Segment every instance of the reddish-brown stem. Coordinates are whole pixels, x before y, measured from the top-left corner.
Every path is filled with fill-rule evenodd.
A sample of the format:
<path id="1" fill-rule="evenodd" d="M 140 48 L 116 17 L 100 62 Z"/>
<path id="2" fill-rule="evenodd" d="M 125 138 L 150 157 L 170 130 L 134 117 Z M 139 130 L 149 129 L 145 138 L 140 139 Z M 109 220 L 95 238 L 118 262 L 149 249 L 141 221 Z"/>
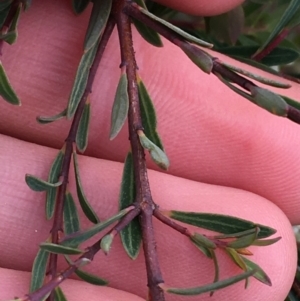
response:
<path id="1" fill-rule="evenodd" d="M 141 210 L 140 219 L 143 241 L 143 246 L 145 258 L 149 291 L 149 299 L 153 301 L 161 301 L 165 300 L 162 289 L 157 285 L 163 282 L 162 274 L 160 269 L 157 252 L 152 218 L 154 207 L 149 184 L 144 150 L 141 145 L 136 131 L 143 129 L 142 124 L 138 93 L 138 89 L 136 77 L 137 66 L 134 53 L 131 28 L 131 23 L 128 15 L 123 12 L 124 7 L 128 5 L 127 1 L 115 1 L 113 12 L 116 19 L 120 43 L 122 66 L 126 66 L 126 72 L 128 81 L 129 109 L 128 117 L 129 131 L 129 136 L 132 150 L 134 169 L 134 173 L 136 189 L 136 200 Z"/>
<path id="2" fill-rule="evenodd" d="M 71 159 L 72 158 L 73 144 L 76 139 L 76 135 L 78 128 L 81 116 L 83 112 L 86 101 L 88 97 L 91 92 L 95 76 L 101 59 L 108 41 L 115 25 L 114 21 L 111 17 L 108 21 L 107 25 L 100 42 L 97 51 L 95 58 L 90 70 L 87 84 L 83 95 L 74 116 L 70 130 L 68 136 L 65 141 L 66 147 L 65 153 L 62 165 L 61 174 L 62 184 L 59 188 L 57 196 L 53 222 L 53 226 L 51 230 L 51 239 L 52 243 L 59 243 L 59 234 L 63 229 L 63 211 L 65 195 L 68 183 L 68 179 Z M 52 279 L 56 277 L 57 271 L 57 254 L 50 253 L 50 256 L 48 268 L 48 272 Z M 52 300 L 54 294 L 51 294 L 49 298 Z"/>
<path id="3" fill-rule="evenodd" d="M 266 46 L 266 47 L 259 52 L 257 53 L 253 56 L 252 57 L 253 60 L 260 61 L 266 56 L 280 44 L 289 33 L 290 33 L 291 29 L 285 28 Z"/>

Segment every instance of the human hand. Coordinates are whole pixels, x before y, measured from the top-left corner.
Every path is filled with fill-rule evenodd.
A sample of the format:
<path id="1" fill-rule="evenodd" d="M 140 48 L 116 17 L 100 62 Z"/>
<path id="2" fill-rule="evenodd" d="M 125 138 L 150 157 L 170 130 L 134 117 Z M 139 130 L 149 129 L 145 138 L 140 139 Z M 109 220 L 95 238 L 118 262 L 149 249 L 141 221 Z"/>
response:
<path id="1" fill-rule="evenodd" d="M 246 101 L 221 84 L 214 76 L 204 74 L 190 62 L 180 50 L 166 41 L 162 49 L 151 47 L 135 33 L 134 42 L 140 73 L 152 96 L 157 110 L 159 131 L 171 162 L 168 174 L 155 171 L 148 171 L 154 200 L 163 208 L 189 211 L 221 213 L 240 217 L 275 228 L 282 239 L 274 245 L 264 248 L 250 247 L 254 254 L 253 259 L 265 270 L 272 280 L 272 288 L 265 286 L 253 279 L 248 290 L 240 283 L 215 293 L 211 299 L 205 294 L 195 300 L 283 300 L 291 286 L 296 266 L 296 250 L 294 237 L 290 223 L 299 224 L 298 185 L 299 172 L 300 127 L 292 122 L 276 117 Z M 0 275 L 2 286 L 0 293 L 1 300 L 23 295 L 28 291 L 31 267 L 40 243 L 48 237 L 51 223 L 46 221 L 44 215 L 44 194 L 31 192 L 24 182 L 25 172 L 46 178 L 52 161 L 67 135 L 70 122 L 60 121 L 44 126 L 38 125 L 35 120 L 36 115 L 51 115 L 61 111 L 66 105 L 78 62 L 82 53 L 81 47 L 87 22 L 88 12 L 77 18 L 73 15 L 68 2 L 54 1 L 34 2 L 32 8 L 22 16 L 19 28 L 19 41 L 13 46 L 4 48 L 3 63 L 12 83 L 23 103 L 20 108 L 10 106 L 2 101 L 0 114 L 1 148 L 0 152 L 1 170 L 2 207 L 0 211 L 1 264 Z M 110 142 L 108 138 L 112 102 L 119 76 L 120 57 L 116 34 L 109 43 L 98 73 L 91 97 L 92 115 L 87 156 L 80 157 L 80 169 L 84 187 L 88 198 L 102 220 L 117 212 L 117 203 L 122 171 L 122 163 L 129 148 L 128 136 L 125 127 L 115 140 Z M 62 287 L 69 300 L 98 300 L 100 295 L 103 300 L 139 300 L 146 295 L 146 279 L 142 253 L 134 263 L 128 259 L 117 238 L 108 257 L 100 253 L 89 267 L 90 271 L 109 280 L 111 288 L 95 287 L 76 280 L 67 280 Z M 155 226 L 159 258 L 166 283 L 175 286 L 187 287 L 210 283 L 213 278 L 212 262 L 202 256 L 186 238 L 155 221 Z M 223 253 L 218 252 L 222 279 L 241 272 Z M 294 83 L 290 90 L 280 92 L 299 100 L 300 90 Z M 172 1 L 173 5 L 192 6 L 204 1 Z M 214 1 L 207 1 L 205 8 L 210 8 Z M 215 55 L 223 60 L 233 61 L 219 54 Z M 70 190 L 74 190 L 74 180 L 70 179 Z M 168 296 L 166 300 L 183 300 L 172 296 Z M 85 228 L 89 225 L 83 222 L 81 227 Z M 204 8 L 193 9 L 200 13 Z M 150 168 L 157 168 L 150 163 Z"/>

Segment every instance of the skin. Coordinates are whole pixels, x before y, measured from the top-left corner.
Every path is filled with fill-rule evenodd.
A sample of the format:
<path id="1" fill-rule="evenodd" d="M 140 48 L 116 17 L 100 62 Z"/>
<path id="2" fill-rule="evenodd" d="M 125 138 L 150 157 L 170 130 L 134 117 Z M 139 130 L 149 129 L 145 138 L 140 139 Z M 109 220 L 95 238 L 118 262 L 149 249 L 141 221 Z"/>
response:
<path id="1" fill-rule="evenodd" d="M 157 110 L 159 131 L 171 162 L 170 170 L 165 174 L 150 163 L 149 177 L 154 200 L 164 209 L 210 212 L 234 215 L 276 228 L 282 239 L 274 245 L 264 248 L 250 247 L 254 255 L 251 259 L 258 263 L 272 279 L 273 287 L 266 287 L 253 278 L 249 289 L 245 290 L 242 283 L 218 292 L 210 299 L 207 294 L 190 300 L 284 300 L 291 286 L 296 267 L 296 246 L 291 224 L 300 224 L 299 200 L 299 141 L 300 127 L 290 121 L 271 115 L 231 92 L 213 76 L 204 74 L 187 59 L 181 51 L 166 41 L 162 49 L 153 48 L 146 43 L 134 32 L 135 47 L 140 73 L 152 96 Z M 28 12 L 22 16 L 18 42 L 12 47 L 4 47 L 3 64 L 23 103 L 18 109 L 0 101 L 0 140 L 1 184 L 0 236 L 1 261 L 0 276 L 1 285 L 0 300 L 11 299 L 15 296 L 23 296 L 28 290 L 31 266 L 40 242 L 48 237 L 51 223 L 44 219 L 44 194 L 31 192 L 24 182 L 25 172 L 46 178 L 51 163 L 66 136 L 70 123 L 62 120 L 46 126 L 38 125 L 35 120 L 36 115 L 54 115 L 65 107 L 81 53 L 81 47 L 88 18 L 88 12 L 76 18 L 70 11 L 69 2 L 50 1 L 35 2 Z M 92 116 L 88 149 L 85 156 L 79 158 L 81 176 L 87 196 L 102 220 L 116 213 L 123 161 L 129 147 L 126 127 L 113 142 L 108 141 L 110 111 L 119 75 L 119 50 L 115 33 L 107 48 L 91 94 Z M 146 277 L 142 253 L 134 263 L 128 259 L 117 238 L 108 257 L 98 254 L 88 270 L 109 280 L 111 288 L 95 287 L 74 279 L 67 280 L 62 287 L 69 300 L 112 300 L 146 300 Z M 155 227 L 159 257 L 165 281 L 172 286 L 187 287 L 210 283 L 213 278 L 212 263 L 207 259 L 183 237 L 155 220 Z M 199 15 L 220 13 L 237 4 L 237 1 L 184 1 L 168 1 L 169 5 L 183 10 L 194 6 L 193 12 Z M 241 272 L 222 252 L 218 252 L 222 279 Z M 279 92 L 295 99 L 300 96 L 300 88 L 293 83 L 291 89 Z M 220 59 L 240 66 L 243 65 L 216 53 Z M 71 176 L 69 189 L 75 195 L 74 180 Z M 82 228 L 90 226 L 82 217 Z M 173 296 L 167 296 L 167 300 L 183 300 Z M 247 66 L 247 70 L 264 73 Z M 66 265 L 61 261 L 60 269 Z"/>

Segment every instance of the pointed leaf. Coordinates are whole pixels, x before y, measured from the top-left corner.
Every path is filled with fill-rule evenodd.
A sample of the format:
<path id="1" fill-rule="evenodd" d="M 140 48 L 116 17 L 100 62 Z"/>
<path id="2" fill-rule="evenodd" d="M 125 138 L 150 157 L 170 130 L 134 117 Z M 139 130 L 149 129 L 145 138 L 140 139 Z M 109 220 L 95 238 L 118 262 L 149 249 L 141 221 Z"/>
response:
<path id="1" fill-rule="evenodd" d="M 65 147 L 63 147 L 58 153 L 51 166 L 48 178 L 48 182 L 51 183 L 56 183 L 59 179 L 62 164 L 64 157 L 65 151 Z M 57 188 L 49 188 L 51 189 L 47 189 L 46 202 L 46 217 L 47 219 L 51 219 L 54 213 L 55 208 L 56 198 Z"/>
<path id="2" fill-rule="evenodd" d="M 292 86 L 288 83 L 285 83 L 262 77 L 262 76 L 255 74 L 243 69 L 237 67 L 226 63 L 221 62 L 223 63 L 221 64 L 232 70 L 239 73 L 244 75 L 250 78 L 267 85 L 280 88 L 289 88 Z"/>
<path id="3" fill-rule="evenodd" d="M 213 45 L 195 37 L 187 33 L 179 28 L 164 20 L 158 17 L 151 13 L 147 10 L 139 6 L 136 7 L 141 11 L 141 12 L 149 17 L 154 20 L 160 23 L 169 28 L 173 31 L 178 34 L 182 37 L 188 41 L 196 44 L 203 47 L 209 47 L 209 48 L 213 47 Z"/>
<path id="4" fill-rule="evenodd" d="M 125 215 L 128 213 L 128 209 L 124 209 L 119 212 L 115 215 L 108 219 L 103 222 L 97 224 L 90 228 L 89 229 L 80 231 L 76 233 L 65 238 L 61 243 L 62 245 L 69 246 L 76 246 L 82 243 L 100 232 L 104 229 L 111 225 L 113 223 L 120 219 Z"/>
<path id="5" fill-rule="evenodd" d="M 161 168 L 165 170 L 167 170 L 170 164 L 167 155 L 162 150 L 146 137 L 144 133 L 141 131 L 138 133 L 140 142 L 144 149 L 148 150 L 153 161 Z"/>
<path id="6" fill-rule="evenodd" d="M 81 14 L 87 7 L 90 1 L 91 0 L 72 0 L 72 7 L 75 13 L 77 14 Z"/>
<path id="7" fill-rule="evenodd" d="M 67 110 L 68 109 L 64 109 L 64 110 L 56 115 L 47 117 L 48 116 L 38 116 L 36 119 L 38 123 L 43 124 L 47 124 L 60 119 L 66 116 Z"/>
<path id="8" fill-rule="evenodd" d="M 226 250 L 227 254 L 231 257 L 235 264 L 241 268 L 242 270 L 246 271 L 247 269 L 246 265 L 241 255 L 239 255 L 239 254 L 235 249 L 229 248 L 224 249 Z"/>
<path id="9" fill-rule="evenodd" d="M 81 182 L 79 171 L 78 161 L 76 152 L 74 149 L 73 154 L 73 159 L 75 174 L 76 184 L 77 194 L 79 201 L 81 207 L 85 215 L 91 222 L 96 224 L 100 221 L 96 213 L 88 201 L 85 195 Z"/>
<path id="10" fill-rule="evenodd" d="M 240 249 L 245 248 L 251 245 L 255 240 L 256 239 L 259 232 L 259 228 L 257 227 L 255 232 L 253 233 L 248 234 L 236 239 L 235 241 L 229 242 L 227 243 L 228 247 L 235 249 Z"/>
<path id="11" fill-rule="evenodd" d="M 99 277 L 87 272 L 83 271 L 79 269 L 78 268 L 75 272 L 75 273 L 78 277 L 86 282 L 91 284 L 100 286 L 104 286 L 108 284 L 108 281 L 105 280 Z"/>
<path id="12" fill-rule="evenodd" d="M 112 0 L 103 0 L 99 1 L 95 1 L 93 2 L 93 6 L 88 26 L 84 43 L 84 51 L 86 52 L 96 45 L 104 29 L 111 11 Z"/>
<path id="13" fill-rule="evenodd" d="M 128 91 L 127 93 L 128 82 L 126 73 L 123 73 L 120 78 L 117 88 L 113 105 L 111 116 L 110 140 L 114 139 L 118 134 L 122 128 L 126 120 L 128 112 L 129 104 Z"/>
<path id="14" fill-rule="evenodd" d="M 54 300 L 57 301 L 67 301 L 67 300 L 61 288 L 60 287 L 56 287 L 54 291 Z"/>
<path id="15" fill-rule="evenodd" d="M 126 208 L 134 202 L 135 198 L 135 190 L 134 171 L 132 154 L 130 151 L 127 156 L 125 161 L 122 179 L 120 195 L 119 200 L 119 204 L 120 210 Z M 138 218 L 134 218 L 120 233 L 122 243 L 125 250 L 128 255 L 131 259 L 136 259 L 139 253 L 141 245 L 141 241 L 142 239 L 140 226 Z"/>
<path id="16" fill-rule="evenodd" d="M 17 10 L 13 19 L 10 25 L 7 33 L 8 35 L 9 36 L 5 38 L 5 41 L 10 44 L 13 44 L 16 40 L 18 35 L 17 28 L 17 27 L 19 20 L 22 7 L 22 3 L 19 3 Z"/>
<path id="17" fill-rule="evenodd" d="M 79 64 L 74 82 L 71 93 L 70 94 L 67 111 L 67 118 L 72 118 L 84 93 L 86 86 L 89 74 L 90 68 L 94 60 L 97 50 L 98 46 L 97 42 L 90 50 L 84 53 Z"/>
<path id="18" fill-rule="evenodd" d="M 64 234 L 69 235 L 79 231 L 80 229 L 80 223 L 78 215 L 78 212 L 72 196 L 70 192 L 67 192 L 65 196 L 64 210 L 63 214 L 64 222 Z"/>
<path id="19" fill-rule="evenodd" d="M 211 259 L 212 259 L 211 250 L 206 247 L 204 247 L 204 246 L 200 244 L 195 242 L 196 241 L 192 241 L 195 246 L 207 257 Z"/>
<path id="20" fill-rule="evenodd" d="M 133 19 L 133 22 L 138 31 L 145 40 L 154 46 L 158 47 L 162 47 L 164 45 L 163 44 L 158 33 L 141 22 L 139 20 Z M 145 9 L 147 9 L 147 8 L 143 0 L 135 0 L 135 1 L 137 4 Z"/>
<path id="21" fill-rule="evenodd" d="M 276 231 L 275 229 L 262 225 L 253 223 L 253 222 L 238 218 L 225 215 L 208 213 L 183 212 L 179 211 L 170 211 L 168 216 L 173 219 L 192 225 L 202 228 L 221 233 L 228 234 L 244 231 L 252 228 L 259 227 L 261 231 L 260 231 L 257 238 L 265 238 L 274 234 Z"/>
<path id="22" fill-rule="evenodd" d="M 300 102 L 296 100 L 290 98 L 286 96 L 280 95 L 280 97 L 282 97 L 288 105 L 289 105 L 299 110 L 300 110 Z"/>
<path id="23" fill-rule="evenodd" d="M 240 274 L 224 280 L 219 281 L 214 283 L 199 287 L 185 288 L 172 288 L 161 286 L 163 289 L 165 291 L 172 294 L 191 296 L 194 295 L 199 295 L 208 292 L 214 291 L 219 289 L 224 288 L 240 281 L 244 280 L 253 275 L 255 271 L 247 271 L 247 272 Z"/>
<path id="24" fill-rule="evenodd" d="M 198 233 L 194 233 L 190 238 L 196 244 L 200 246 L 202 246 L 209 249 L 215 249 L 216 247 L 215 243 L 203 235 L 202 235 Z"/>
<path id="25" fill-rule="evenodd" d="M 289 5 L 279 21 L 276 25 L 275 27 L 268 38 L 264 43 L 257 51 L 253 56 L 255 56 L 263 50 L 282 30 L 286 26 L 287 26 L 289 22 L 297 11 L 297 10 L 300 6 L 300 1 L 298 0 L 291 0 Z"/>
<path id="26" fill-rule="evenodd" d="M 53 184 L 45 181 L 39 178 L 29 174 L 26 174 L 25 179 L 26 182 L 29 187 L 30 188 L 34 191 L 39 191 L 37 192 L 44 191 L 49 190 L 49 189 L 57 187 L 61 185 L 63 183 L 60 181 L 58 182 Z"/>
<path id="27" fill-rule="evenodd" d="M 217 258 L 215 253 L 214 250 L 210 250 L 211 255 L 214 263 L 215 274 L 214 281 L 212 282 L 217 283 L 219 280 L 219 267 Z M 214 292 L 215 291 L 211 291 L 210 296 L 212 296 Z"/>
<path id="28" fill-rule="evenodd" d="M 252 245 L 257 246 L 267 246 L 271 245 L 275 243 L 281 239 L 281 237 L 277 237 L 277 238 L 270 239 L 260 240 L 256 239 L 252 244 Z"/>
<path id="29" fill-rule="evenodd" d="M 37 254 L 35 258 L 33 263 L 31 276 L 30 291 L 31 292 L 35 291 L 40 288 L 43 284 L 47 268 L 47 264 L 49 256 L 50 253 L 44 250 L 40 249 Z"/>
<path id="30" fill-rule="evenodd" d="M 220 239 L 235 238 L 244 237 L 242 236 L 249 235 L 255 233 L 256 233 L 257 228 L 253 228 L 243 231 L 235 233 L 220 235 L 218 235 L 214 236 L 214 239 Z"/>
<path id="31" fill-rule="evenodd" d="M 253 271 L 257 271 L 252 276 L 261 282 L 267 285 L 272 286 L 271 280 L 270 279 L 266 273 L 265 273 L 261 267 L 247 258 L 243 256 L 241 256 L 246 265 L 248 270 Z"/>
<path id="32" fill-rule="evenodd" d="M 10 103 L 14 105 L 21 105 L 20 100 L 19 100 L 8 79 L 2 64 L 2 62 L 0 62 L 0 94 L 3 98 L 5 100 Z"/>
<path id="33" fill-rule="evenodd" d="M 151 98 L 143 82 L 137 73 L 137 78 L 139 97 L 142 122 L 144 129 L 145 135 L 156 145 L 162 150 L 164 150 L 161 140 L 156 129 L 157 125 L 157 122 L 155 109 Z"/>
<path id="34" fill-rule="evenodd" d="M 9 5 L 2 10 L 0 10 L 0 28 L 2 28 L 7 17 L 10 10 L 10 5 Z M 4 1 L 0 1 L 0 6 L 1 4 Z"/>
<path id="35" fill-rule="evenodd" d="M 66 246 L 56 244 L 52 243 L 41 243 L 40 246 L 40 248 L 51 253 L 69 255 L 75 255 L 84 253 L 84 250 L 76 249 L 78 248 L 73 248 Z"/>
<path id="36" fill-rule="evenodd" d="M 288 109 L 289 107 L 287 103 L 277 94 L 266 89 L 259 87 L 255 86 L 251 86 L 250 91 L 254 100 L 257 105 L 263 108 L 276 115 L 281 116 L 287 116 Z"/>
<path id="37" fill-rule="evenodd" d="M 83 113 L 81 117 L 78 129 L 76 136 L 76 144 L 79 151 L 83 153 L 86 149 L 88 142 L 88 135 L 90 119 L 90 105 L 89 100 L 85 105 Z"/>
<path id="38" fill-rule="evenodd" d="M 13 0 L 2 0 L 0 3 L 0 12 L 2 12 L 4 10 L 12 4 Z"/>

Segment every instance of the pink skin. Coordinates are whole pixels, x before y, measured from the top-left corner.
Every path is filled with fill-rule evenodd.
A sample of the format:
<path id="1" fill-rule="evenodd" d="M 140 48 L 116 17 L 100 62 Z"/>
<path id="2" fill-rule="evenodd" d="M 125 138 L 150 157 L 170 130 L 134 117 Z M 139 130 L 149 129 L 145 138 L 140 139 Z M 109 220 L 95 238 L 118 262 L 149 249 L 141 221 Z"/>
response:
<path id="1" fill-rule="evenodd" d="M 218 292 L 211 298 L 205 295 L 187 300 L 262 300 L 283 301 L 291 285 L 296 265 L 296 246 L 290 223 L 296 224 L 300 222 L 299 197 L 299 141 L 300 127 L 282 118 L 278 118 L 256 107 L 221 85 L 214 76 L 204 74 L 189 61 L 181 51 L 166 41 L 164 49 L 149 47 L 135 32 L 134 39 L 140 73 L 154 100 L 157 109 L 159 130 L 172 165 L 168 174 L 155 171 L 149 171 L 153 197 L 162 208 L 190 211 L 213 212 L 234 215 L 276 228 L 282 240 L 273 246 L 262 248 L 250 248 L 254 253 L 253 260 L 259 263 L 272 279 L 273 287 L 267 287 L 253 279 L 249 289 L 245 291 L 242 283 Z M 44 219 L 44 195 L 31 192 L 24 182 L 24 174 L 29 173 L 46 178 L 49 167 L 69 128 L 69 122 L 61 121 L 45 126 L 36 125 L 35 116 L 59 113 L 65 106 L 79 59 L 88 13 L 76 18 L 70 11 L 69 2 L 50 1 L 34 2 L 32 7 L 21 19 L 18 42 L 12 47 L 4 47 L 3 64 L 23 103 L 22 107 L 17 108 L 0 101 L 0 120 L 1 146 L 0 150 L 2 199 L 0 214 L 1 283 L 0 300 L 24 295 L 28 291 L 29 273 L 39 243 L 48 237 L 51 224 Z M 107 48 L 91 97 L 93 115 L 87 156 L 80 157 L 81 172 L 86 193 L 102 220 L 116 212 L 122 168 L 122 162 L 129 147 L 126 128 L 112 143 L 108 139 L 110 112 L 116 84 L 119 76 L 119 53 L 116 33 Z M 62 286 L 69 300 L 98 300 L 101 294 L 101 300 L 144 300 L 146 295 L 144 261 L 141 253 L 134 263 L 127 258 L 117 238 L 108 257 L 100 254 L 87 269 L 108 279 L 112 288 L 95 287 L 76 280 L 68 280 Z M 212 263 L 203 256 L 183 237 L 155 221 L 159 256 L 166 283 L 175 286 L 193 286 L 211 282 L 213 278 Z M 167 3 L 181 10 L 193 8 L 193 12 L 199 14 L 212 14 L 228 10 L 227 4 L 236 5 L 238 1 L 211 1 L 204 7 L 196 6 L 205 1 L 177 1 L 173 0 Z M 222 278 L 228 277 L 240 271 L 219 251 Z M 279 92 L 296 99 L 300 94 L 299 86 L 294 85 L 291 89 Z M 75 196 L 73 177 L 70 179 L 70 189 Z M 229 58 L 216 54 L 221 59 L 233 63 Z M 168 295 L 167 300 L 183 300 Z M 83 222 L 83 227 L 88 227 L 89 223 Z"/>

